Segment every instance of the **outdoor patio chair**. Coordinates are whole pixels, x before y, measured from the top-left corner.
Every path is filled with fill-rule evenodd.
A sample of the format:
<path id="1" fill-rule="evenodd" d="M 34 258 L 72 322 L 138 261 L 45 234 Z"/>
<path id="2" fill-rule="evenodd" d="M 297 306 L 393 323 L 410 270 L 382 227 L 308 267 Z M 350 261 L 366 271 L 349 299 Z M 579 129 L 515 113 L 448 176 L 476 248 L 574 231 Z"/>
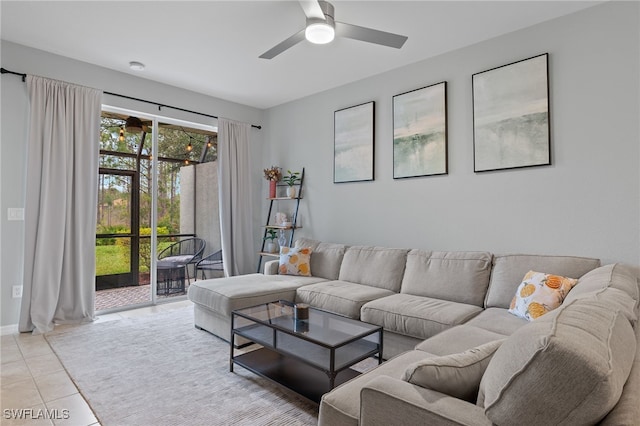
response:
<path id="1" fill-rule="evenodd" d="M 158 281 L 158 294 L 163 293 L 168 294 L 177 290 L 185 292 L 184 278 L 186 274 L 187 282 L 190 283 L 189 265 L 195 264 L 200 260 L 205 247 L 205 241 L 200 238 L 188 238 L 172 244 L 163 250 L 158 255 L 157 267 L 159 274 L 159 279 L 161 276 L 165 279 L 161 286 L 160 279 Z M 177 287 L 172 284 L 179 283 Z"/>
<path id="2" fill-rule="evenodd" d="M 197 280 L 198 271 L 201 271 L 202 275 L 202 279 L 207 279 L 206 275 L 206 271 L 224 271 L 222 256 L 222 250 L 219 250 L 206 256 L 196 263 L 196 270 L 195 274 Z"/>

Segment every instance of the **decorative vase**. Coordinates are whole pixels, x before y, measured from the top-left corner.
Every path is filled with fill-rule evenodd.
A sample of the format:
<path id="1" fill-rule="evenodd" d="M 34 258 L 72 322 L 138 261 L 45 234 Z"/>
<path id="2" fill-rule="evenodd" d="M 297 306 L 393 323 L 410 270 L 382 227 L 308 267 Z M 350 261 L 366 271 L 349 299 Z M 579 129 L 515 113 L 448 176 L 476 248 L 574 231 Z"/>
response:
<path id="1" fill-rule="evenodd" d="M 278 244 L 281 247 L 285 247 L 287 243 L 286 238 L 286 236 L 284 230 L 280 229 L 279 233 Z"/>
<path id="2" fill-rule="evenodd" d="M 269 198 L 276 198 L 276 186 L 277 182 L 272 180 L 270 180 L 269 183 Z"/>
<path id="3" fill-rule="evenodd" d="M 296 189 L 294 186 L 291 186 L 287 187 L 287 196 L 290 198 L 295 198 L 296 196 Z"/>
<path id="4" fill-rule="evenodd" d="M 276 251 L 276 247 L 275 243 L 271 242 L 268 242 L 265 247 L 266 252 L 271 253 L 275 253 Z"/>

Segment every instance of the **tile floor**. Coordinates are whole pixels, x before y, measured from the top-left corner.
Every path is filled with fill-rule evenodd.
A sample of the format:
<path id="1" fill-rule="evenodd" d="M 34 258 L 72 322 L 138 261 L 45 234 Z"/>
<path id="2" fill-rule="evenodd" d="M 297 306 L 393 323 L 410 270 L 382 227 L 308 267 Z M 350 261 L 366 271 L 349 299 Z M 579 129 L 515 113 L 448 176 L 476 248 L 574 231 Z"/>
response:
<path id="1" fill-rule="evenodd" d="M 77 389 L 43 336 L 21 333 L 1 336 L 0 345 L 0 422 L 3 426 L 22 425 L 56 425 L 87 426 L 100 424 L 89 406 Z M 112 321 L 128 317 L 141 316 L 191 305 L 190 301 L 185 300 L 176 302 L 98 316 L 96 322 Z M 82 325 L 57 326 L 53 333 L 60 333 L 71 327 L 81 327 Z"/>

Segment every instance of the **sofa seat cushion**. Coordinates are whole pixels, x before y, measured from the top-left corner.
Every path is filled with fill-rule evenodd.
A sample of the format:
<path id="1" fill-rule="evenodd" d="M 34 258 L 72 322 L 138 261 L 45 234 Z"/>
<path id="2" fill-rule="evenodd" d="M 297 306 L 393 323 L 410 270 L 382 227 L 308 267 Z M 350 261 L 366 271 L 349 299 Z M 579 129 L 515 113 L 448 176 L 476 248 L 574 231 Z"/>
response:
<path id="1" fill-rule="evenodd" d="M 485 303 L 485 307 L 509 308 L 510 304 L 517 289 L 526 273 L 530 270 L 573 278 L 579 278 L 588 272 L 600 266 L 600 260 L 591 258 L 564 256 L 526 255 L 506 255 L 494 256 L 492 273 Z"/>
<path id="2" fill-rule="evenodd" d="M 451 327 L 464 323 L 482 311 L 482 308 L 477 306 L 406 294 L 396 294 L 369 302 L 362 307 L 361 317 L 363 321 L 381 326 L 386 330 L 418 338 L 426 339 Z"/>
<path id="3" fill-rule="evenodd" d="M 352 318 L 359 319 L 362 306 L 366 303 L 372 300 L 394 294 L 390 290 L 364 285 L 342 281 L 327 281 L 298 288 L 296 292 L 296 302 L 303 302 L 320 309 L 346 316 Z"/>
<path id="4" fill-rule="evenodd" d="M 577 299 L 521 328 L 506 340 L 494 355 L 482 379 L 477 404 L 484 407 L 487 417 L 496 424 L 508 424 L 516 422 L 520 425 L 560 424 L 596 424 L 617 404 L 629 375 L 636 352 L 635 334 L 628 320 L 621 311 L 611 309 L 611 305 L 592 299 Z"/>
<path id="5" fill-rule="evenodd" d="M 316 277 L 308 277 L 277 275 L 250 274 L 224 278 L 194 281 L 188 288 L 188 298 L 194 303 L 225 316 L 230 316 L 233 310 L 249 307 L 262 303 L 266 303 L 283 299 L 293 300 L 295 296 L 295 290 L 301 286 L 326 280 Z"/>
<path id="6" fill-rule="evenodd" d="M 505 335 L 464 324 L 450 328 L 422 342 L 415 346 L 415 350 L 420 350 L 431 354 L 435 356 L 444 356 L 459 353 L 490 342 L 505 339 Z"/>
<path id="7" fill-rule="evenodd" d="M 359 424 L 360 402 L 360 393 L 363 387 L 377 377 L 384 376 L 388 376 L 400 380 L 403 376 L 408 365 L 425 359 L 433 356 L 421 351 L 408 351 L 386 362 L 374 369 L 347 382 L 337 387 L 323 396 L 320 404 L 318 425 L 324 425 L 356 426 Z"/>
<path id="8" fill-rule="evenodd" d="M 339 273 L 339 280 L 344 281 L 372 286 L 389 290 L 397 293 L 400 291 L 401 283 L 405 268 L 408 249 L 401 249 L 374 247 L 355 246 L 346 249 Z"/>
<path id="9" fill-rule="evenodd" d="M 466 324 L 504 335 L 510 335 L 523 326 L 530 322 L 525 319 L 521 318 L 509 313 L 507 309 L 497 308 L 488 308 L 470 320 Z"/>
<path id="10" fill-rule="evenodd" d="M 405 272 L 402 280 L 401 293 L 428 297 L 462 303 L 471 304 L 482 307 L 489 282 L 491 269 L 492 255 L 487 252 L 435 252 L 413 249 L 408 254 Z"/>

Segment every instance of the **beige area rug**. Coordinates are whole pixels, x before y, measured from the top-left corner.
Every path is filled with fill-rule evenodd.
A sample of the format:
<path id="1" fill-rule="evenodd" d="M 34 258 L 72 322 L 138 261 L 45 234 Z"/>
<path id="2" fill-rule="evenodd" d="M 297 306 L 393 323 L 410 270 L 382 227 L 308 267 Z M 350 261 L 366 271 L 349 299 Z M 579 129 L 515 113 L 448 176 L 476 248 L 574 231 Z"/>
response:
<path id="1" fill-rule="evenodd" d="M 192 306 L 145 316 L 86 325 L 47 335 L 46 338 L 82 394 L 91 406 L 102 426 L 127 425 L 317 425 L 318 406 L 240 367 L 236 367 L 234 373 L 229 372 L 229 345 L 209 333 L 194 328 Z M 368 362 L 372 366 L 378 362 Z"/>

